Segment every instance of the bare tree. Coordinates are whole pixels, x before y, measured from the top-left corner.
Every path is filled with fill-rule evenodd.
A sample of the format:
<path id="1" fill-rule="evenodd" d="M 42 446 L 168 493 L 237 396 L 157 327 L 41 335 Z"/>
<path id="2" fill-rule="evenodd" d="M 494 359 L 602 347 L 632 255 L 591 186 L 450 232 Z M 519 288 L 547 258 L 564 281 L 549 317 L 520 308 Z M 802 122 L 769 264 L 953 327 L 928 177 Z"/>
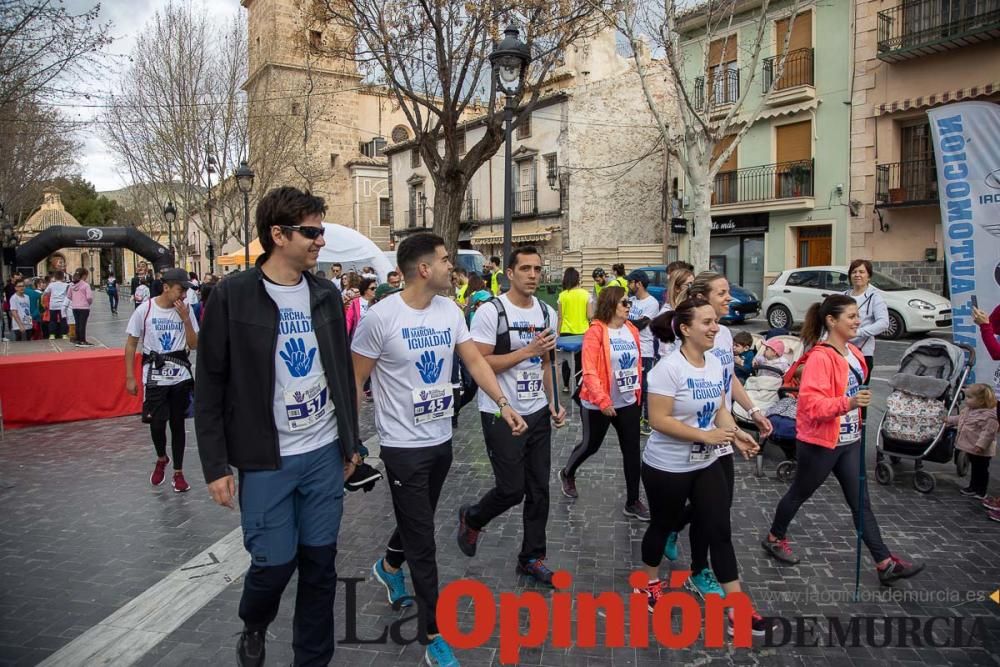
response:
<path id="1" fill-rule="evenodd" d="M 31 99 L 40 93 L 46 93 L 56 81 L 67 82 L 77 75 L 94 72 L 101 64 L 100 51 L 113 40 L 109 35 L 110 24 L 101 24 L 98 20 L 100 5 L 78 14 L 68 11 L 62 3 L 49 0 L 0 0 L 0 107 L 20 100 Z"/>
<path id="2" fill-rule="evenodd" d="M 685 173 L 691 195 L 694 231 L 690 241 L 692 263 L 699 269 L 708 268 L 712 199 L 718 173 L 748 131 L 760 117 L 767 103 L 767 97 L 777 86 L 784 71 L 794 19 L 799 14 L 799 0 L 791 0 L 786 34 L 776 36 L 783 46 L 775 59 L 771 81 L 766 83 L 763 96 L 750 96 L 765 40 L 767 23 L 773 19 L 770 0 L 748 3 L 742 0 L 711 0 L 683 11 L 692 4 L 679 0 L 618 0 L 610 9 L 593 0 L 594 7 L 629 40 L 646 100 L 669 152 L 677 159 Z M 686 62 L 681 24 L 696 14 L 701 27 L 688 33 L 687 39 L 697 36 L 701 41 L 701 70 Z M 728 54 L 731 58 L 738 48 L 741 54 L 740 90 L 737 94 L 728 88 L 724 73 Z M 674 90 L 678 103 L 666 105 L 654 94 L 656 83 L 665 79 Z M 750 20 L 754 37 L 749 43 L 737 44 L 733 33 L 734 25 Z M 647 42 L 662 58 L 647 62 L 639 56 Z M 710 58 L 710 45 L 718 39 L 723 45 L 717 60 Z M 723 151 L 716 149 L 724 139 L 730 141 Z M 725 114 L 715 110 L 724 105 L 729 107 Z"/>
<path id="3" fill-rule="evenodd" d="M 515 127 L 537 104 L 541 90 L 539 84 L 547 78 L 570 42 L 595 27 L 590 3 L 586 0 L 490 0 L 472 3 L 464 0 L 324 0 L 324 9 L 313 18 L 321 24 L 329 22 L 342 28 L 341 36 L 331 44 L 313 45 L 355 62 L 369 79 L 386 86 L 406 117 L 414 136 L 414 141 L 434 183 L 433 226 L 451 248 L 457 247 L 461 210 L 469 180 L 496 152 L 504 140 L 502 107 L 493 84 L 488 58 L 503 29 L 510 23 L 521 25 L 523 38 L 534 56 L 525 88 L 514 102 L 519 112 Z M 461 150 L 463 139 L 460 125 L 471 113 L 484 114 L 485 132 L 477 143 Z"/>

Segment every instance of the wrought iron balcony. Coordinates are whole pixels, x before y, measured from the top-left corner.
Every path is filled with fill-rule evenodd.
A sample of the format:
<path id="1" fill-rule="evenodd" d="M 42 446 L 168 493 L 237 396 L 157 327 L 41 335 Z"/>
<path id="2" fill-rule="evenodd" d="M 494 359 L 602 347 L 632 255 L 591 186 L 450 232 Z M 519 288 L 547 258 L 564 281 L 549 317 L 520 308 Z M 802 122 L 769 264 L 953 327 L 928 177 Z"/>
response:
<path id="1" fill-rule="evenodd" d="M 715 73 L 710 74 L 708 80 L 711 98 L 710 100 L 712 108 L 724 107 L 736 103 L 740 95 L 740 71 L 735 69 L 727 69 L 717 74 Z M 694 81 L 692 100 L 696 109 L 700 110 L 704 108 L 705 77 L 697 77 Z"/>
<path id="2" fill-rule="evenodd" d="M 909 206 L 934 205 L 938 204 L 938 191 L 936 166 L 933 158 L 919 160 L 915 160 L 876 165 L 876 205 L 881 208 Z"/>
<path id="3" fill-rule="evenodd" d="M 538 212 L 537 201 L 537 190 L 534 188 L 518 189 L 513 193 L 514 203 L 512 211 L 513 215 L 523 216 L 536 214 Z"/>
<path id="4" fill-rule="evenodd" d="M 477 220 L 478 210 L 478 199 L 473 199 L 469 198 L 464 200 L 463 204 L 461 222 L 471 222 Z"/>
<path id="5" fill-rule="evenodd" d="M 756 166 L 730 171 L 718 173 L 715 179 L 712 206 L 721 206 L 773 200 L 810 197 L 814 197 L 814 160 L 805 160 Z"/>
<path id="6" fill-rule="evenodd" d="M 888 62 L 895 62 L 964 46 L 973 43 L 1000 37 L 1000 0 L 907 0 L 897 6 L 878 12 L 878 58 Z"/>
<path id="7" fill-rule="evenodd" d="M 778 91 L 799 86 L 814 86 L 814 65 L 813 56 L 815 51 L 811 48 L 803 48 L 788 52 L 780 78 L 774 87 L 774 91 Z M 763 79 L 764 91 L 769 90 L 775 79 L 780 58 L 778 55 L 763 59 Z"/>

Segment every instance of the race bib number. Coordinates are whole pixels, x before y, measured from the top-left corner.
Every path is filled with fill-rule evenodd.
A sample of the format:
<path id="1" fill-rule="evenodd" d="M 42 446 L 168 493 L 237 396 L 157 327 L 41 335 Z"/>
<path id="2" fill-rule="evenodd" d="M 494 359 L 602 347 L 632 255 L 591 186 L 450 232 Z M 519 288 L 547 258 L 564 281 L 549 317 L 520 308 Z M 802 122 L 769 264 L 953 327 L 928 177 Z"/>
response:
<path id="1" fill-rule="evenodd" d="M 306 429 L 326 418 L 328 411 L 332 409 L 329 399 L 329 393 L 325 379 L 321 379 L 306 389 L 289 390 L 284 392 L 284 402 L 289 428 L 292 432 Z"/>
<path id="2" fill-rule="evenodd" d="M 451 384 L 439 384 L 412 391 L 413 407 L 413 418 L 415 426 L 445 418 L 450 418 L 454 412 L 454 401 L 453 388 Z"/>
<path id="3" fill-rule="evenodd" d="M 690 451 L 689 458 L 689 463 L 699 463 L 711 460 L 715 457 L 728 455 L 732 454 L 733 450 L 732 444 L 728 443 L 724 445 L 717 446 L 704 443 L 693 443 Z"/>
<path id="4" fill-rule="evenodd" d="M 841 418 L 839 437 L 839 442 L 844 444 L 848 443 L 852 443 L 860 439 L 860 410 L 853 410 Z"/>
<path id="5" fill-rule="evenodd" d="M 624 393 L 636 391 L 639 387 L 638 367 L 631 367 L 633 368 L 622 369 L 615 371 L 616 384 L 620 392 Z"/>
<path id="6" fill-rule="evenodd" d="M 167 360 L 161 368 L 157 368 L 152 364 L 149 365 L 149 372 L 147 384 L 152 386 L 163 385 L 176 384 L 181 378 L 186 369 L 178 363 Z"/>
<path id="7" fill-rule="evenodd" d="M 539 369 L 529 370 L 516 371 L 515 375 L 516 379 L 516 391 L 517 399 L 524 401 L 537 399 L 545 397 L 543 382 L 543 372 Z"/>

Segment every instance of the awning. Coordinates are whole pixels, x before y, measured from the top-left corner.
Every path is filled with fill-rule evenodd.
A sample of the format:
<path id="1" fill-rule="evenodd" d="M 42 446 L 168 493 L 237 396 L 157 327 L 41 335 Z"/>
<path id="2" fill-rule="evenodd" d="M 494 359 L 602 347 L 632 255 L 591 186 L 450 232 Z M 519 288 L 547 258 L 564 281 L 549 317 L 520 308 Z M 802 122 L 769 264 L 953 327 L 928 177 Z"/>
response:
<path id="1" fill-rule="evenodd" d="M 243 266 L 245 261 L 245 252 L 243 246 L 236 251 L 216 258 L 215 264 L 221 266 Z M 250 244 L 250 255 L 249 257 L 250 265 L 253 266 L 259 256 L 263 254 L 263 249 L 258 239 L 253 239 Z"/>
<path id="2" fill-rule="evenodd" d="M 552 232 L 547 230 L 536 230 L 531 232 L 515 233 L 512 234 L 512 242 L 522 243 L 531 242 L 547 241 L 551 238 Z M 497 245 L 503 243 L 503 234 L 493 234 L 477 236 L 473 236 L 471 239 L 471 245 Z"/>
<path id="3" fill-rule="evenodd" d="M 898 100 L 881 104 L 873 109 L 873 115 L 877 116 L 883 114 L 935 106 L 947 103 L 987 96 L 1000 92 L 1000 81 L 987 83 L 977 86 L 910 98 Z"/>
<path id="4" fill-rule="evenodd" d="M 797 104 L 786 105 L 771 107 L 763 110 L 759 118 L 764 119 L 793 115 L 805 111 L 815 110 L 819 104 L 818 100 L 815 99 Z"/>

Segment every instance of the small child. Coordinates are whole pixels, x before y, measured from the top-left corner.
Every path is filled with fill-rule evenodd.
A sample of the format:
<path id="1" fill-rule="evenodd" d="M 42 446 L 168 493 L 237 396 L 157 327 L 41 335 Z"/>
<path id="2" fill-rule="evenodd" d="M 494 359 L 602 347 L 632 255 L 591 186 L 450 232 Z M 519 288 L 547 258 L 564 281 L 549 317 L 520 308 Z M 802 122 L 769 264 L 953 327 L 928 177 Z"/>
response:
<path id="1" fill-rule="evenodd" d="M 735 373 L 737 377 L 741 382 L 745 382 L 751 376 L 755 353 L 753 346 L 753 337 L 749 332 L 743 331 L 739 331 L 733 337 L 733 346 L 735 369 Z"/>
<path id="2" fill-rule="evenodd" d="M 966 453 L 970 462 L 970 481 L 968 487 L 961 489 L 961 494 L 983 500 L 988 510 L 990 518 L 1000 522 L 1000 510 L 995 498 L 987 498 L 990 459 L 996 454 L 996 438 L 998 430 L 998 423 L 996 411 L 997 400 L 993 388 L 986 384 L 973 384 L 964 388 L 965 404 L 959 415 L 947 417 L 946 421 L 949 425 L 957 426 L 956 448 Z"/>
<path id="3" fill-rule="evenodd" d="M 790 368 L 790 363 L 784 358 L 785 348 L 783 342 L 779 340 L 772 339 L 764 342 L 764 347 L 761 354 L 754 358 L 753 365 L 755 368 L 763 365 L 768 367 L 777 369 L 784 373 Z"/>

